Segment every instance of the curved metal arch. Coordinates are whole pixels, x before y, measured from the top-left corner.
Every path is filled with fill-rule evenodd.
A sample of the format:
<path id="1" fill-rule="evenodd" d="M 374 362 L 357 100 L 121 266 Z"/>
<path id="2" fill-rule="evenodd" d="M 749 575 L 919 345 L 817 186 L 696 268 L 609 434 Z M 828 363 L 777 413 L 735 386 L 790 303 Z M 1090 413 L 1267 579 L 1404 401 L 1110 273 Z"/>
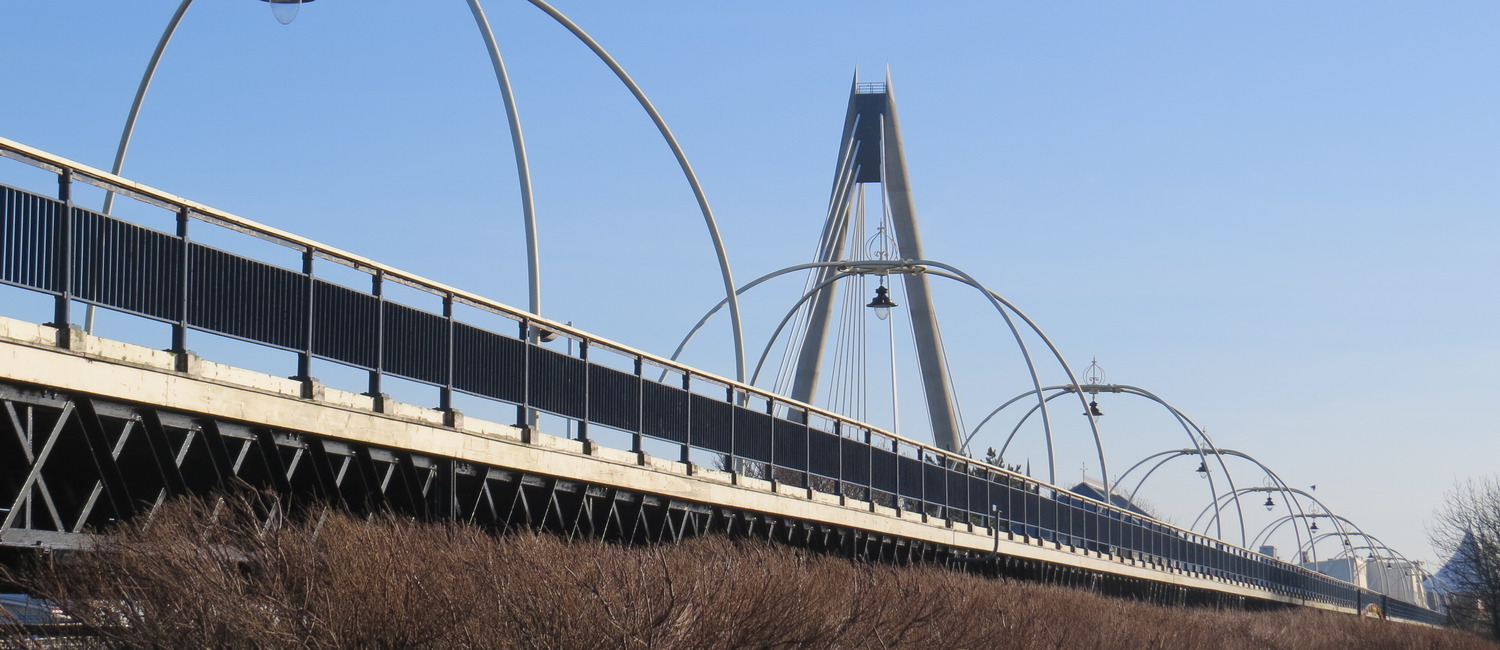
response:
<path id="1" fill-rule="evenodd" d="M 1152 473 L 1169 459 L 1178 456 L 1198 455 L 1205 468 L 1207 455 L 1214 455 L 1230 482 L 1231 494 L 1236 494 L 1241 491 L 1233 485 L 1232 473 L 1222 458 L 1226 455 L 1247 459 L 1254 463 L 1277 482 L 1282 483 L 1281 479 L 1272 471 L 1257 460 L 1247 454 L 1233 450 L 1227 450 L 1214 446 L 1210 440 L 1208 449 L 1200 447 L 1189 449 L 1170 450 L 1149 456 L 1127 470 L 1126 475 L 1151 458 L 1165 455 L 1169 457 L 1155 465 L 1139 480 L 1130 497 L 1135 495 Z M 1243 520 L 1243 510 L 1237 505 L 1237 512 Z M 1211 503 L 1217 503 L 1219 499 L 1216 495 Z"/>
<path id="2" fill-rule="evenodd" d="M 1030 416 L 1043 408 L 1046 403 L 1072 393 L 1067 386 L 1055 386 L 1042 389 L 1042 394 L 1049 390 L 1058 389 L 1055 393 L 1042 399 L 1043 404 L 1033 405 L 1013 428 L 998 453 L 999 457 L 1003 459 L 1008 448 Z M 1046 436 L 1046 447 L 1048 463 L 1050 468 L 1055 466 L 1055 453 L 1051 437 Z M 1040 394 L 1036 391 L 1027 391 L 1007 404 L 1012 403 L 1018 399 L 1035 394 Z M 1085 405 L 1085 414 L 1093 418 L 1091 410 Z M 966 440 L 963 448 L 967 449 L 968 442 L 972 440 L 973 433 Z M 1102 447 L 1098 447 L 1098 441 L 1096 437 L 1096 446 L 1100 454 L 1103 454 Z M 1210 479 L 1211 494 L 1216 495 Z M 1107 478 L 1104 486 L 1109 487 Z M 977 426 L 974 433 L 977 434 Z"/>
<path id="3" fill-rule="evenodd" d="M 1395 549 L 1384 544 L 1384 542 L 1373 538 L 1367 540 L 1366 545 L 1348 547 L 1345 552 L 1340 554 L 1340 556 L 1347 554 L 1351 556 L 1356 552 L 1363 550 L 1369 551 L 1373 554 L 1376 562 L 1381 561 L 1398 560 L 1410 562 L 1414 565 L 1418 563 L 1411 561 Z M 1389 555 L 1381 556 L 1374 553 L 1376 551 L 1387 551 Z M 1336 535 L 1335 533 L 1321 535 L 1319 538 Z"/>
<path id="4" fill-rule="evenodd" d="M 1368 538 L 1368 535 L 1353 522 L 1339 515 L 1327 512 L 1325 507 L 1325 513 L 1302 513 L 1284 516 L 1270 523 L 1255 536 L 1253 544 L 1258 546 L 1269 540 L 1270 536 L 1283 525 L 1297 519 L 1308 520 L 1314 520 L 1325 517 L 1330 519 L 1338 529 L 1341 534 L 1347 534 L 1346 525 L 1352 528 L 1361 535 Z M 1314 562 L 1318 561 L 1316 546 L 1309 547 Z M 1298 548 L 1300 552 L 1304 547 L 1304 543 L 1298 534 Z M 1308 531 L 1310 537 L 1314 533 L 1309 526 Z"/>
<path id="5" fill-rule="evenodd" d="M 1034 386 L 1041 386 L 1035 364 L 1020 332 L 1006 310 L 1016 314 L 1048 347 L 1075 387 L 1081 386 L 1057 348 L 1032 320 L 1007 300 L 957 267 L 935 260 L 845 260 L 832 262 L 813 262 L 795 265 L 763 275 L 735 292 L 742 293 L 764 282 L 784 274 L 807 269 L 832 267 L 900 269 L 906 267 L 937 267 L 937 272 L 927 268 L 924 272 L 963 283 L 981 292 L 1003 318 L 1021 350 Z M 726 304 L 727 299 L 721 301 L 708 311 L 688 333 L 670 358 L 675 360 L 694 336 L 713 315 Z M 1095 419 L 1090 415 L 1090 424 L 1107 492 L 1109 487 L 1106 459 Z M 805 293 L 799 305 L 811 294 L 827 284 L 823 283 Z M 1049 464 L 1049 483 L 1055 483 L 1055 468 Z M 1043 405 L 1044 421 L 1050 441 L 1050 428 Z M 778 334 L 787 321 L 785 317 L 777 329 Z M 1080 387 L 1079 400 L 1086 407 Z M 1040 389 L 1026 393 L 1040 395 Z"/>
<path id="6" fill-rule="evenodd" d="M 1251 462 L 1261 469 L 1263 473 L 1279 486 L 1279 489 L 1289 501 L 1288 506 L 1289 514 L 1293 504 L 1299 513 L 1306 514 L 1299 501 L 1295 499 L 1295 493 L 1307 494 L 1291 487 L 1273 470 L 1251 455 L 1236 450 L 1212 447 L 1207 452 L 1215 455 L 1230 481 L 1231 492 L 1226 496 L 1233 499 L 1241 527 L 1242 541 L 1247 548 L 1254 545 L 1245 542 L 1244 517 L 1243 507 L 1237 496 L 1243 493 L 1261 491 L 1256 488 L 1239 489 L 1234 486 L 1232 475 L 1223 459 L 1227 456 L 1237 457 Z M 1178 455 L 1189 455 L 1198 454 L 1201 458 L 1205 451 L 1199 448 L 1166 451 L 1150 456 L 1128 470 L 1127 474 L 1151 458 L 1169 454 Z M 1138 483 L 1135 489 L 1137 492 L 1152 472 L 1166 462 L 1167 458 L 1152 468 Z M 1215 517 L 1211 521 L 1218 531 L 1219 508 L 1215 507 Z M 1326 510 L 1326 506 L 1310 495 L 1306 495 Z M 1210 505 L 1217 506 L 1220 498 L 1216 496 Z M 1301 543 L 1301 533 L 1295 530 L 1299 546 Z M 1198 523 L 1195 518 L 1193 528 Z M 1133 498 L 1136 491 L 1132 491 Z"/>
<path id="7" fill-rule="evenodd" d="M 976 280 L 956 267 L 939 262 L 924 260 L 912 263 L 928 266 L 934 266 L 952 273 L 955 277 L 939 272 L 933 274 L 959 280 L 983 292 L 1002 315 L 1013 332 L 1027 362 L 1042 413 L 1044 428 L 1050 444 L 1051 437 L 1050 418 L 1041 395 L 1042 388 L 1030 358 L 1030 354 L 1019 333 L 1002 307 L 1007 308 L 1024 322 L 1037 337 L 1041 339 L 1065 373 L 1071 386 L 1078 390 L 1080 404 L 1088 413 L 1087 400 L 1083 396 L 1082 388 L 1071 368 L 1053 342 L 1027 315 L 1001 295 L 985 287 Z M 1111 481 L 1108 474 L 1107 459 L 1104 453 L 1096 418 L 1090 413 L 1087 417 L 1099 458 L 1102 481 L 1106 493 L 1111 492 Z M 1049 467 L 1049 483 L 1055 483 L 1055 467 Z"/>
<path id="8" fill-rule="evenodd" d="M 117 147 L 116 155 L 110 172 L 118 176 L 122 172 L 124 161 L 143 102 L 164 52 L 182 19 L 193 0 L 182 0 L 170 19 L 160 38 L 139 84 Z M 115 194 L 111 191 L 106 191 L 102 212 L 108 216 L 112 210 Z"/>
<path id="9" fill-rule="evenodd" d="M 1363 531 L 1355 523 L 1335 513 L 1325 504 L 1316 497 L 1305 491 L 1298 488 L 1288 487 L 1284 490 L 1292 495 L 1305 497 L 1322 509 L 1323 513 L 1310 513 L 1304 512 L 1295 516 L 1311 519 L 1315 519 L 1319 517 L 1328 517 L 1335 520 L 1335 525 L 1343 531 L 1342 525 L 1346 524 L 1353 527 L 1363 535 Z M 1286 485 L 1277 475 L 1274 479 Z M 1256 539 L 1260 539 L 1263 535 L 1257 534 Z M 1301 502 L 1297 500 L 1299 507 Z M 1309 536 L 1313 535 L 1309 531 Z M 1299 540 L 1299 549 L 1301 543 Z"/>
<path id="10" fill-rule="evenodd" d="M 1344 519 L 1344 523 L 1353 528 L 1356 534 L 1367 542 L 1367 546 L 1351 546 L 1346 550 L 1350 552 L 1363 549 L 1382 549 L 1387 551 L 1397 559 L 1411 563 L 1412 561 L 1399 551 L 1391 547 L 1378 537 L 1364 531 L 1351 521 Z M 1299 550 L 1311 547 L 1313 540 L 1309 540 L 1305 545 L 1299 546 Z M 1330 533 L 1335 536 L 1339 535 L 1348 536 L 1347 532 Z M 1320 539 L 1325 538 L 1330 534 L 1319 535 Z"/>
<path id="11" fill-rule="evenodd" d="M 486 46 L 501 92 L 507 114 L 519 181 L 527 245 L 529 312 L 541 315 L 540 265 L 533 196 L 528 162 L 517 109 L 503 61 L 491 27 L 478 0 L 466 0 Z M 182 0 L 163 32 L 142 77 L 122 131 L 111 173 L 120 175 L 140 112 L 151 83 L 164 53 L 193 0 Z M 102 213 L 111 214 L 115 194 L 107 191 Z"/>
<path id="12" fill-rule="evenodd" d="M 485 43 L 500 90 L 506 111 L 520 187 L 528 261 L 528 274 L 529 312 L 541 316 L 540 253 L 529 165 L 517 107 L 504 63 L 491 27 L 478 0 L 467 0 L 468 4 Z"/>
<path id="13" fill-rule="evenodd" d="M 1315 496 L 1299 488 L 1293 488 L 1288 484 L 1277 474 L 1249 455 L 1233 450 L 1229 450 L 1234 455 L 1251 461 L 1259 467 L 1278 485 L 1274 488 L 1268 487 L 1253 487 L 1240 490 L 1238 494 L 1232 495 L 1237 499 L 1240 494 L 1252 492 L 1267 492 L 1274 491 L 1282 493 L 1284 497 L 1290 499 L 1290 503 L 1295 504 L 1303 515 L 1309 514 L 1301 507 L 1301 501 L 1298 496 L 1305 497 L 1327 513 L 1333 512 Z M 1206 514 L 1211 507 L 1215 509 L 1214 517 L 1218 517 L 1218 510 L 1222 505 L 1215 508 L 1216 504 L 1211 504 L 1199 513 L 1199 518 Z M 1194 526 L 1199 519 L 1194 519 Z"/>
<path id="14" fill-rule="evenodd" d="M 630 91 L 652 120 L 672 151 L 694 194 L 708 229 L 719 262 L 724 289 L 729 307 L 735 350 L 737 381 L 745 382 L 746 376 L 742 322 L 736 291 L 726 251 L 706 196 L 685 154 L 666 123 L 642 90 L 610 54 L 589 35 L 566 16 L 543 0 L 528 0 L 534 5 L 550 16 L 582 42 L 601 59 Z"/>
<path id="15" fill-rule="evenodd" d="M 1041 391 L 1079 392 L 1081 397 L 1082 392 L 1109 392 L 1131 394 L 1144 397 L 1161 405 L 1171 413 L 1192 439 L 1194 434 L 1203 439 L 1203 443 L 1211 449 L 1217 448 L 1205 431 L 1178 409 L 1155 394 L 1135 386 L 1110 384 L 1106 386 L 1071 386 L 1063 385 L 1044 387 Z M 1033 389 L 1012 398 L 995 409 L 980 422 L 965 440 L 964 447 L 975 437 L 983 426 L 1008 406 L 1037 392 Z M 1001 450 L 1002 454 L 1014 437 L 1019 427 L 1034 412 L 1035 408 L 1022 416 L 1021 423 L 1014 428 Z M 1043 401 L 1049 401 L 1060 395 L 1054 395 Z M 1194 439 L 1194 445 L 1200 444 Z M 1088 415 L 1093 418 L 1090 410 Z M 1223 467 L 1227 473 L 1227 467 Z"/>
<path id="16" fill-rule="evenodd" d="M 1375 551 L 1380 550 L 1388 551 L 1390 555 L 1382 556 L 1375 556 L 1374 562 L 1388 562 L 1392 560 L 1399 560 L 1416 571 L 1416 577 L 1425 581 L 1434 575 L 1422 567 L 1422 562 L 1411 560 L 1397 550 L 1387 545 L 1382 541 L 1371 536 L 1366 539 L 1376 545 L 1352 546 L 1347 548 L 1335 558 L 1344 557 L 1346 552 L 1349 557 L 1355 557 L 1354 552 L 1361 550 L 1369 550 L 1373 556 Z"/>
<path id="17" fill-rule="evenodd" d="M 1411 568 L 1415 570 L 1417 579 L 1425 583 L 1436 576 L 1421 566 L 1423 562 L 1412 560 L 1397 550 L 1387 545 L 1382 541 L 1368 535 L 1367 540 L 1373 542 L 1379 546 L 1371 545 L 1356 547 L 1350 547 L 1346 550 L 1352 558 L 1354 551 L 1363 550 L 1370 550 L 1372 554 L 1377 550 L 1385 550 L 1391 554 L 1384 557 L 1376 556 L 1375 562 L 1384 561 L 1388 563 L 1393 559 L 1401 561 Z M 1431 591 L 1439 594 L 1443 593 L 1440 588 Z M 1424 591 L 1428 590 L 1424 585 Z"/>
<path id="18" fill-rule="evenodd" d="M 518 114 L 498 46 L 478 0 L 467 0 L 488 50 L 506 108 L 520 184 L 528 261 L 528 311 L 540 316 L 540 276 L 538 243 L 529 170 Z M 139 84 L 124 126 L 111 170 L 113 174 L 120 175 L 145 97 L 166 48 L 193 0 L 182 0 L 160 38 Z M 107 215 L 111 214 L 115 196 L 114 192 L 106 190 L 102 212 Z M 87 309 L 85 330 L 92 331 L 96 306 L 90 304 Z"/>
<path id="19" fill-rule="evenodd" d="M 1164 457 L 1149 469 L 1130 493 L 1128 500 L 1134 502 L 1140 489 L 1148 478 L 1159 468 L 1177 457 L 1190 456 L 1196 453 L 1200 457 L 1202 465 L 1206 468 L 1207 456 L 1203 449 L 1201 447 L 1194 449 L 1185 449 L 1155 454 L 1139 462 L 1128 470 L 1121 478 L 1127 475 L 1151 458 Z M 1212 501 L 1217 503 L 1219 499 L 1217 487 L 1211 472 L 1204 475 L 1208 483 Z M 1230 485 L 1231 493 L 1236 490 L 1231 473 L 1220 455 L 1215 454 L 1217 461 L 1220 465 Z M 1239 510 L 1240 518 L 1241 546 L 1245 545 L 1247 537 L 1243 522 L 1243 512 Z M 1216 537 L 1222 538 L 1222 523 L 1215 521 L 1215 528 Z"/>
<path id="20" fill-rule="evenodd" d="M 1008 447 L 1031 414 L 1035 413 L 1043 408 L 1043 404 L 1035 404 L 1030 407 L 1021 421 L 1017 423 L 998 452 L 999 457 L 1003 459 Z M 1047 456 L 1049 467 L 1055 467 L 1055 455 L 1051 435 L 1045 437 Z M 1040 401 L 1045 403 L 1068 394 L 1064 391 L 1059 391 L 1052 395 L 1046 396 Z M 962 449 L 967 449 L 972 436 L 965 441 Z M 1027 391 L 1024 396 L 1037 395 L 1037 391 Z"/>
<path id="21" fill-rule="evenodd" d="M 564 26 L 600 57 L 630 90 L 654 122 L 676 157 L 694 193 L 707 224 L 723 278 L 731 313 L 731 324 L 735 345 L 737 381 L 744 382 L 745 374 L 742 322 L 726 251 L 705 195 L 684 153 L 664 121 L 646 96 L 617 62 L 591 37 L 563 14 L 542 0 L 530 0 L 533 4 Z M 489 23 L 478 0 L 467 0 L 486 45 L 505 103 L 517 165 L 527 242 L 529 311 L 540 316 L 541 306 L 539 249 L 529 168 L 517 109 L 500 52 Z M 163 53 L 193 0 L 183 0 L 170 20 L 159 41 L 140 83 L 121 136 L 112 172 L 120 175 L 140 110 Z M 106 215 L 112 210 L 114 194 L 107 192 L 104 207 Z"/>
<path id="22" fill-rule="evenodd" d="M 1394 548 L 1385 545 L 1383 541 L 1371 537 L 1367 537 L 1360 531 L 1356 531 L 1352 536 L 1341 532 L 1320 533 L 1313 539 L 1307 542 L 1304 547 L 1312 545 L 1331 537 L 1344 538 L 1346 542 L 1351 537 L 1358 535 L 1365 543 L 1361 545 L 1354 545 L 1352 542 L 1344 546 L 1340 552 L 1329 560 L 1335 560 L 1343 558 L 1355 558 L 1358 551 L 1367 550 L 1372 552 L 1379 551 L 1387 551 L 1389 555 L 1377 556 L 1377 560 L 1399 560 L 1415 564 Z"/>
<path id="23" fill-rule="evenodd" d="M 1108 392 L 1135 395 L 1157 403 L 1168 410 L 1187 434 L 1194 445 L 1200 448 L 1200 457 L 1206 467 L 1207 456 L 1201 449 L 1205 444 L 1210 451 L 1218 449 L 1206 432 L 1178 408 L 1151 392 L 1135 386 L 1110 384 L 1106 385 L 1075 385 L 1042 387 L 1041 392 L 1056 390 L 1061 392 L 1041 400 L 1043 404 L 1070 392 L 1077 392 L 1082 403 L 1084 392 Z M 975 437 L 985 424 L 1008 406 L 1039 391 L 1034 390 L 1019 395 L 1002 404 L 985 417 L 974 429 L 965 440 L 964 447 Z M 1008 436 L 999 453 L 1002 457 L 1021 428 L 1038 407 L 1032 407 L 1022 417 Z M 1232 473 L 1220 454 L 1215 454 L 1216 461 L 1224 472 L 1231 490 L 1236 489 Z M 1243 544 L 1247 536 L 1243 521 L 1243 509 L 1236 503 L 1237 512 L 1240 516 L 1241 539 Z M 1217 503 L 1218 497 L 1216 485 L 1210 475 L 1209 480 L 1211 498 Z M 1089 417 L 1092 426 L 1096 424 L 1091 409 L 1084 402 L 1084 411 Z M 1049 435 L 1048 442 L 1048 457 L 1051 464 L 1054 455 Z M 1129 475 L 1143 461 L 1119 476 L 1120 481 Z M 1135 493 L 1140 488 L 1139 483 L 1129 498 L 1133 501 Z M 1218 527 L 1218 536 L 1222 538 L 1222 528 Z M 1105 486 L 1110 485 L 1106 477 Z M 1194 439 L 1195 434 L 1202 442 Z"/>
<path id="24" fill-rule="evenodd" d="M 1203 440 L 1203 444 L 1212 450 L 1217 448 L 1205 432 L 1176 408 L 1148 391 L 1131 386 L 1117 385 L 1110 385 L 1110 392 L 1132 394 L 1144 397 L 1165 407 L 1176 419 L 1190 437 L 1190 441 L 1196 446 L 1201 446 L 1197 439 L 1193 439 L 1194 433 Z M 996 409 L 980 423 L 965 441 L 965 446 L 992 417 L 1011 404 L 1037 391 L 1029 391 L 1006 402 Z M 1023 424 L 1038 408 L 1034 407 L 1024 414 L 1007 438 L 1000 451 L 1002 457 Z M 1049 402 L 1053 399 L 1074 391 L 1072 386 L 1050 386 L 1042 389 L 1043 392 L 1055 390 L 1060 392 L 1044 399 Z M 1138 463 L 1119 477 L 1122 479 L 1142 463 Z M 1229 470 L 1220 459 L 1221 468 L 1229 475 Z M 1200 454 L 1206 464 L 1206 455 Z M 1092 417 L 1091 411 L 1086 411 Z M 1082 387 L 1086 390 L 1091 387 Z"/>
<path id="25" fill-rule="evenodd" d="M 1281 516 L 1270 524 L 1267 529 L 1262 529 L 1254 539 L 1251 545 L 1257 547 L 1264 545 L 1271 535 L 1284 524 L 1299 520 L 1315 519 L 1313 515 L 1300 512 Z M 1294 524 L 1293 529 L 1299 553 L 1304 543 L 1302 533 L 1304 528 L 1309 536 L 1315 534 L 1307 523 L 1300 528 Z M 1318 561 L 1315 547 L 1313 553 L 1313 562 Z M 1339 531 L 1344 532 L 1341 526 Z"/>
<path id="26" fill-rule="evenodd" d="M 785 314 L 769 338 L 758 359 L 749 383 L 753 385 L 757 381 L 764 364 L 781 333 L 800 308 L 816 295 L 818 291 L 844 278 L 860 275 L 854 272 L 838 271 L 824 281 L 805 292 L 799 299 Z"/>
<path id="27" fill-rule="evenodd" d="M 742 294 L 765 282 L 789 273 L 808 269 L 844 266 L 845 262 L 813 262 L 789 266 L 763 275 L 735 290 L 736 295 Z M 685 348 L 710 319 L 722 309 L 728 302 L 728 298 L 723 298 L 707 311 L 688 332 L 669 357 L 669 360 L 676 361 Z"/>
<path id="28" fill-rule="evenodd" d="M 1032 389 L 1014 397 L 1002 404 L 981 420 L 974 430 L 965 439 L 962 448 L 967 449 L 969 444 L 976 435 L 980 429 L 1001 411 L 1011 405 L 1038 392 Z M 1059 386 L 1052 386 L 1042 390 L 1051 390 L 1055 389 L 1061 391 L 1065 387 Z"/>
<path id="29" fill-rule="evenodd" d="M 1224 473 L 1230 489 L 1230 495 L 1239 492 L 1234 480 L 1233 473 L 1224 459 L 1225 450 L 1216 446 L 1200 428 L 1173 407 L 1167 406 L 1179 415 L 1179 421 L 1186 429 L 1189 424 L 1206 443 L 1207 449 L 1200 445 L 1192 449 L 1173 450 L 1165 454 L 1186 455 L 1197 455 L 1203 467 L 1207 467 L 1207 456 L 1211 454 Z M 1132 501 L 1150 475 L 1175 456 L 1169 455 L 1145 473 L 1131 492 Z M 1235 506 L 1240 528 L 1242 545 L 1246 542 L 1247 532 L 1244 527 L 1244 513 L 1241 505 L 1236 499 Z M 1233 452 L 1232 455 L 1249 459 L 1269 475 L 1275 474 L 1254 458 L 1239 452 Z M 1206 477 L 1210 486 L 1212 503 L 1218 503 L 1219 499 L 1211 472 Z M 1145 462 L 1144 458 L 1124 474 L 1121 479 Z M 1221 526 L 1215 521 L 1216 531 L 1221 530 Z M 1159 453 L 1148 458 L 1164 455 Z M 1274 480 L 1280 481 L 1278 476 Z"/>
<path id="30" fill-rule="evenodd" d="M 1195 529 L 1202 518 L 1211 508 L 1215 515 L 1204 525 L 1205 531 L 1210 524 L 1215 525 L 1223 519 L 1218 515 L 1225 504 L 1232 500 L 1235 504 L 1243 532 L 1244 521 L 1243 508 L 1239 498 L 1243 494 L 1263 492 L 1280 492 L 1283 496 L 1284 505 L 1289 515 L 1301 513 L 1307 514 L 1293 492 L 1294 488 L 1289 488 L 1280 477 L 1269 472 L 1257 461 L 1253 461 L 1276 483 L 1276 487 L 1254 487 L 1234 489 L 1229 493 L 1218 498 L 1204 508 L 1194 520 L 1189 529 Z M 1300 532 L 1294 526 L 1294 530 L 1299 548 L 1302 543 Z M 1248 539 L 1242 539 L 1242 544 L 1247 548 L 1251 546 Z"/>

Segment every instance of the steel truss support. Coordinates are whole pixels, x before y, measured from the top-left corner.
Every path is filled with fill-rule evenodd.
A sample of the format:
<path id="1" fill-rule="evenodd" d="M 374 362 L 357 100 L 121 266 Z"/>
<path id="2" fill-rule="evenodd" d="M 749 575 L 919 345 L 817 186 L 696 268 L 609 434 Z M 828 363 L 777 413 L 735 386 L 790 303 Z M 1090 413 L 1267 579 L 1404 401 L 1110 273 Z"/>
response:
<path id="1" fill-rule="evenodd" d="M 689 501 L 414 453 L 159 409 L 0 383 L 0 549 L 13 554 L 22 548 L 87 548 L 92 532 L 128 516 L 148 516 L 171 496 L 212 494 L 234 484 L 275 494 L 278 499 L 266 516 L 274 518 L 340 507 L 357 514 L 384 512 L 432 520 L 461 520 L 493 530 L 542 529 L 574 539 L 590 538 L 636 543 L 676 542 L 709 534 L 772 540 L 831 555 L 902 564 L 947 562 L 971 553 L 940 544 L 836 525 Z M 963 565 L 971 570 L 1082 586 L 1170 603 L 1222 603 L 1225 595 L 1000 555 Z"/>

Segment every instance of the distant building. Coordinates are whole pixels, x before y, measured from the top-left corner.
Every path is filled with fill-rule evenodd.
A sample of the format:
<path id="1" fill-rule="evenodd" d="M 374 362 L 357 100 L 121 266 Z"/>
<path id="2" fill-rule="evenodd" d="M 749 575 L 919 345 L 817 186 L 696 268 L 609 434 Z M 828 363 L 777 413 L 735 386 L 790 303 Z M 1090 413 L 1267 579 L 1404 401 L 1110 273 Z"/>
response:
<path id="1" fill-rule="evenodd" d="M 1405 560 L 1389 558 L 1385 559 L 1377 558 L 1366 562 L 1365 570 L 1368 589 L 1408 602 L 1426 605 L 1428 600 L 1423 584 L 1420 568 L 1413 563 Z"/>
<path id="2" fill-rule="evenodd" d="M 1477 607 L 1479 603 L 1468 594 L 1463 593 L 1467 587 L 1474 584 L 1471 561 L 1478 553 L 1478 548 L 1471 533 L 1466 533 L 1453 554 L 1443 567 L 1425 581 L 1433 600 L 1445 606 L 1461 610 Z"/>
<path id="3" fill-rule="evenodd" d="M 1156 515 L 1137 505 L 1124 496 L 1111 491 L 1107 497 L 1105 488 L 1101 482 L 1091 478 L 1085 478 L 1084 481 L 1072 487 L 1070 491 L 1081 496 L 1098 501 L 1108 503 L 1116 507 L 1147 517 L 1156 518 Z"/>
<path id="4" fill-rule="evenodd" d="M 1303 567 L 1343 581 L 1351 583 L 1363 588 L 1369 588 L 1366 580 L 1365 567 L 1365 561 L 1355 556 L 1350 555 L 1341 557 L 1313 562 L 1303 562 Z"/>
<path id="5" fill-rule="evenodd" d="M 1303 563 L 1304 567 L 1329 576 L 1396 599 L 1425 606 L 1431 606 L 1420 568 L 1414 563 L 1397 558 L 1361 558 L 1352 554 L 1332 559 Z"/>

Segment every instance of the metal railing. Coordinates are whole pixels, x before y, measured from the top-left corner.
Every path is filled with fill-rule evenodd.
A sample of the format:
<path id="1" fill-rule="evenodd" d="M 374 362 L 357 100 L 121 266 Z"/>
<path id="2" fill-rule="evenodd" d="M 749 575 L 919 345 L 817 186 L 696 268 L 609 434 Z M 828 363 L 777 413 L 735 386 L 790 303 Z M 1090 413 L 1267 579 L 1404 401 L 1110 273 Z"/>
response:
<path id="1" fill-rule="evenodd" d="M 58 174 L 57 198 L 0 185 L 0 283 L 52 295 L 60 345 L 67 346 L 74 302 L 92 304 L 172 325 L 172 352 L 185 353 L 190 331 L 204 331 L 293 352 L 298 357 L 298 376 L 309 382 L 312 359 L 332 361 L 368 372 L 370 394 L 379 396 L 383 377 L 397 377 L 439 388 L 439 408 L 452 411 L 454 394 L 467 394 L 515 406 L 517 426 L 526 427 L 532 408 L 576 422 L 577 438 L 590 441 L 590 427 L 604 427 L 630 435 L 632 452 L 642 453 L 646 438 L 677 444 L 686 463 L 694 450 L 713 454 L 734 472 L 989 529 L 990 534 L 1087 550 L 1169 571 L 1183 572 L 1313 601 L 1357 607 L 1372 597 L 1354 585 L 1017 474 L 891 434 L 864 423 L 694 369 L 446 285 L 0 138 L 0 154 Z M 176 216 L 176 232 L 166 233 L 78 207 L 70 200 L 75 182 L 83 182 L 169 210 Z M 301 252 L 301 270 L 289 269 L 201 244 L 190 236 L 199 224 L 207 224 L 267 240 Z M 361 291 L 325 279 L 316 274 L 316 260 L 330 261 L 368 275 L 369 290 Z M 394 282 L 441 299 L 437 314 L 388 298 L 384 288 Z M 476 326 L 455 315 L 461 305 L 513 321 L 509 335 Z M 1390 610 L 1403 617 L 1431 621 L 1437 613 L 1393 600 Z M 540 344 L 540 337 L 556 335 L 577 341 L 576 353 L 559 353 Z"/>

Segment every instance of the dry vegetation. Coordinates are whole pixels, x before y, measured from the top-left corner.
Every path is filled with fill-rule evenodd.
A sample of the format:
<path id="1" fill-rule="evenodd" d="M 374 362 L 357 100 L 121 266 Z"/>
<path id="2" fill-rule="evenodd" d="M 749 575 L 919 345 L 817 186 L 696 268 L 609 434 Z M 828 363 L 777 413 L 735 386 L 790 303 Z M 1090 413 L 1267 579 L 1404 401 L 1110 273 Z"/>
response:
<path id="1" fill-rule="evenodd" d="M 76 618 L 98 631 L 92 642 L 101 647 L 386 648 L 420 647 L 573 648 L 1212 648 L 1495 648 L 1485 641 L 1460 633 L 1309 611 L 1248 612 L 1166 608 L 1046 585 L 985 579 L 935 567 L 906 568 L 845 561 L 755 541 L 708 538 L 671 546 L 632 547 L 530 534 L 494 535 L 463 525 L 420 524 L 391 516 L 365 521 L 331 513 L 265 526 L 252 501 L 226 505 L 192 500 L 164 508 L 148 523 L 119 527 L 100 551 L 37 566 L 22 578 L 31 588 L 68 606 Z"/>

